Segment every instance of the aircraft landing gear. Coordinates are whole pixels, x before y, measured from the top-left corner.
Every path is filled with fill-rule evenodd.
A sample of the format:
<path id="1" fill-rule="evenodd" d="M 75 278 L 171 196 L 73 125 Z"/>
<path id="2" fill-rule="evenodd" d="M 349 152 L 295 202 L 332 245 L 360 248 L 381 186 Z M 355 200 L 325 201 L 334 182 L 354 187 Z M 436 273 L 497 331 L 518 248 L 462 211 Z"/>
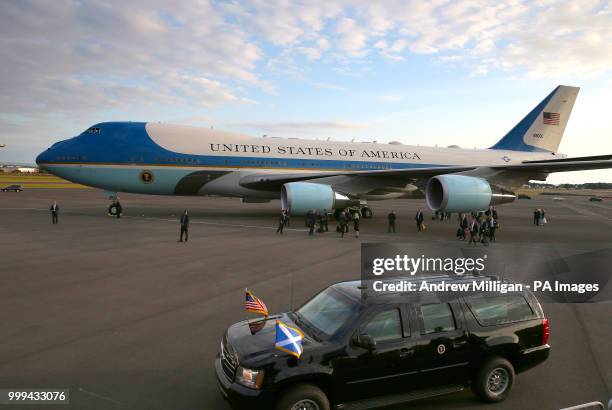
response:
<path id="1" fill-rule="evenodd" d="M 111 216 L 115 217 L 120 218 L 122 214 L 122 207 L 119 201 L 119 196 L 115 193 L 108 193 L 108 197 L 113 202 L 109 205 L 108 210 L 108 215 Z"/>
<path id="2" fill-rule="evenodd" d="M 111 216 L 117 216 L 118 211 L 119 213 L 117 205 L 113 203 L 108 208 L 108 214 Z"/>
<path id="3" fill-rule="evenodd" d="M 334 212 L 334 216 L 337 221 L 339 216 L 342 211 L 350 215 L 356 214 L 360 214 L 363 219 L 369 219 L 373 217 L 373 213 L 370 207 L 366 206 L 362 206 L 358 207 L 354 206 L 343 209 L 336 209 Z"/>
<path id="4" fill-rule="evenodd" d="M 361 216 L 366 219 L 369 219 L 373 217 L 373 213 L 370 207 L 366 206 L 362 206 L 364 207 L 361 207 Z"/>

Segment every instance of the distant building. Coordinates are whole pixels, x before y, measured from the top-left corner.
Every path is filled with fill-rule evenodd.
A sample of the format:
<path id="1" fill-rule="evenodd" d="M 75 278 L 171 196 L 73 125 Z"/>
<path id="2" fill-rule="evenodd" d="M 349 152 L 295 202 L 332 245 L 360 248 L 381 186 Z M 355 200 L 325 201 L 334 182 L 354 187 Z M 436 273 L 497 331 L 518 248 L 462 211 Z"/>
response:
<path id="1" fill-rule="evenodd" d="M 38 168 L 28 167 L 21 167 L 17 168 L 17 170 L 22 173 L 36 173 L 39 171 Z"/>

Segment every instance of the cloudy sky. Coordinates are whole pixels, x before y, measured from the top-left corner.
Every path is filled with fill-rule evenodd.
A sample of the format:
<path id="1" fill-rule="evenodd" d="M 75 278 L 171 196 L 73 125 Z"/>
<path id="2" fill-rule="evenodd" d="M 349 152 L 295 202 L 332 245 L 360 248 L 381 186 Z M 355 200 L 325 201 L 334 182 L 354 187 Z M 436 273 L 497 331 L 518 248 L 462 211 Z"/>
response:
<path id="1" fill-rule="evenodd" d="M 0 144 L 0 161 L 33 162 L 34 156 L 56 140 L 74 136 L 95 122 L 118 120 L 157 121 L 197 125 L 258 135 L 387 141 L 399 140 L 407 144 L 474 147 L 487 147 L 494 143 L 559 83 L 582 87 L 559 151 L 572 155 L 612 154 L 612 3 L 596 1 L 392 1 L 327 0 L 323 1 L 259 0 L 246 2 L 69 0 L 37 1 L 9 0 L 0 2 Z M 612 171 L 557 174 L 548 179 L 553 182 L 612 181 Z"/>

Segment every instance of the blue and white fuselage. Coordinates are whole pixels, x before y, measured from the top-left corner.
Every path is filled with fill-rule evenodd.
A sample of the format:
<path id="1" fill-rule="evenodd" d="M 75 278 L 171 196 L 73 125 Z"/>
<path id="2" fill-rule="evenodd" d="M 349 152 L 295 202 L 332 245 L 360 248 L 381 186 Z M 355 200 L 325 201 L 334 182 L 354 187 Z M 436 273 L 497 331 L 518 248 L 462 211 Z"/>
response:
<path id="1" fill-rule="evenodd" d="M 551 158 L 550 152 L 523 152 L 487 149 L 444 148 L 373 143 L 358 143 L 276 138 L 254 138 L 202 128 L 155 123 L 108 122 L 95 125 L 76 137 L 55 144 L 38 156 L 37 163 L 52 173 L 68 180 L 110 191 L 165 195 L 217 195 L 239 197 L 279 198 L 280 193 L 246 188 L 238 182 L 244 177 L 256 173 L 284 174 L 289 173 L 349 173 L 355 171 L 395 170 L 457 166 L 503 165 L 530 160 Z M 152 175 L 151 181 L 142 180 L 143 172 Z"/>
<path id="2" fill-rule="evenodd" d="M 509 202 L 511 189 L 533 179 L 545 179 L 549 173 L 572 170 L 606 168 L 612 165 L 604 156 L 567 159 L 556 153 L 578 92 L 576 87 L 558 86 L 497 143 L 488 149 L 471 149 L 410 146 L 399 143 L 363 143 L 279 138 L 253 137 L 203 128 L 157 123 L 125 122 L 111 122 L 94 125 L 76 137 L 56 143 L 38 156 L 36 161 L 44 169 L 67 180 L 109 191 L 164 195 L 213 195 L 239 197 L 249 200 L 264 200 L 281 198 L 286 209 L 302 212 L 311 206 L 316 209 L 338 208 L 355 201 L 409 197 L 416 193 L 426 194 L 429 206 L 433 209 L 461 210 L 481 209 L 483 205 Z"/>

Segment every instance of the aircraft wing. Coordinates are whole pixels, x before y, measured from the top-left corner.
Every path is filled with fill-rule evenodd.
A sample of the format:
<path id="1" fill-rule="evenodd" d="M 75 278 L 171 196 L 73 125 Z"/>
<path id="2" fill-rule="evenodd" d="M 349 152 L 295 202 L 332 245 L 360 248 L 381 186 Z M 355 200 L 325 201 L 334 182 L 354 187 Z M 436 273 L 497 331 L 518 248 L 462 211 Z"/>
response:
<path id="1" fill-rule="evenodd" d="M 348 188 L 353 193 L 361 193 L 366 192 L 376 186 L 399 186 L 420 180 L 425 181 L 433 176 L 445 174 L 457 173 L 488 178 L 502 184 L 507 176 L 509 184 L 520 184 L 532 179 L 540 179 L 547 174 L 558 172 L 612 168 L 612 155 L 566 158 L 536 161 L 525 161 L 520 164 L 468 166 L 449 166 L 367 171 L 350 171 L 307 173 L 290 173 L 282 174 L 260 173 L 251 174 L 242 178 L 240 182 L 242 186 L 254 189 L 274 191 L 279 190 L 283 184 L 291 182 L 308 181 L 334 184 L 336 180 L 341 181 L 343 186 Z M 359 181 L 360 189 L 356 192 L 349 188 L 351 180 Z M 369 183 L 364 184 L 364 180 L 370 180 Z"/>
<path id="2" fill-rule="evenodd" d="M 279 190 L 283 184 L 291 182 L 304 182 L 308 181 L 317 182 L 321 182 L 319 180 L 337 177 L 364 177 L 398 179 L 404 180 L 404 185 L 406 180 L 424 179 L 437 175 L 467 171 L 474 169 L 473 165 L 469 167 L 464 166 L 456 167 L 448 167 L 414 168 L 409 169 L 395 170 L 359 171 L 350 171 L 303 173 L 289 173 L 283 174 L 261 173 L 250 174 L 244 177 L 240 181 L 240 185 L 248 188 L 273 191 Z"/>

